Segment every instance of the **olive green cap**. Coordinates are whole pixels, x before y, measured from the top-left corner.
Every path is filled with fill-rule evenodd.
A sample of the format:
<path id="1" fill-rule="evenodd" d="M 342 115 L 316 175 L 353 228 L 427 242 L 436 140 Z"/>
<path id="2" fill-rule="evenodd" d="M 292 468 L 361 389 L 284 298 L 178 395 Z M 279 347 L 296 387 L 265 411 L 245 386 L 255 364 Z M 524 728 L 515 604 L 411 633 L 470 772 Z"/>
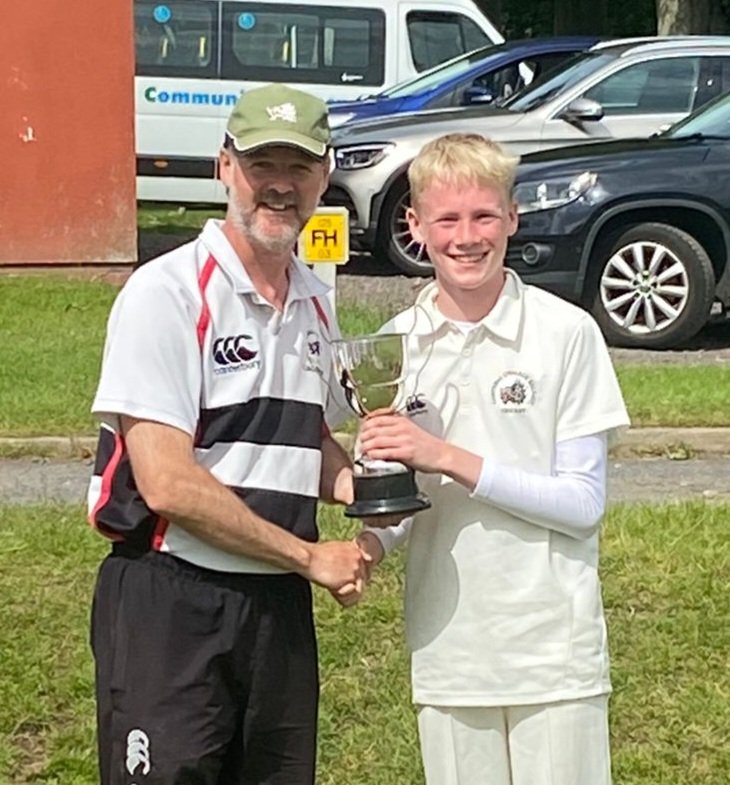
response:
<path id="1" fill-rule="evenodd" d="M 326 103 L 313 95 L 281 84 L 271 84 L 244 92 L 238 100 L 230 116 L 226 132 L 235 149 L 240 152 L 249 152 L 266 145 L 283 145 L 296 147 L 314 156 L 322 158 L 326 153 L 331 138 Z"/>

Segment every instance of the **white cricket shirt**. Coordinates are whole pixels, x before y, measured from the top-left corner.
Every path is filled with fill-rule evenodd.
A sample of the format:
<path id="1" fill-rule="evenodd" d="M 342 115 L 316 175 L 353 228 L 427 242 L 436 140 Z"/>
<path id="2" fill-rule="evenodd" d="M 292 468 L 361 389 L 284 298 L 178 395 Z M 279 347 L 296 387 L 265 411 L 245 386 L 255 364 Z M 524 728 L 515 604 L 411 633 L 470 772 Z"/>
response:
<path id="1" fill-rule="evenodd" d="M 96 471 L 90 485 L 89 504 L 92 521 L 109 536 L 145 550 L 152 547 L 209 569 L 238 572 L 281 572 L 271 564 L 216 549 L 172 521 L 160 520 L 147 508 L 134 483 L 119 429 L 119 415 L 155 421 L 179 428 L 194 437 L 195 459 L 260 515 L 306 540 L 316 540 L 316 509 L 320 483 L 322 426 L 326 407 L 339 388 L 334 375 L 329 341 L 340 336 L 324 295 L 329 289 L 303 263 L 291 260 L 289 290 L 284 311 L 279 312 L 258 294 L 217 221 L 209 221 L 198 239 L 144 265 L 132 275 L 118 297 L 110 315 L 101 376 L 92 410 L 103 422 Z"/>
<path id="2" fill-rule="evenodd" d="M 471 495 L 465 487 L 441 475 L 418 474 L 419 487 L 430 496 L 433 507 L 415 516 L 408 543 L 406 587 L 406 630 L 412 657 L 413 696 L 416 703 L 455 706 L 494 706 L 550 702 L 604 693 L 610 690 L 607 642 L 598 575 L 598 534 L 583 541 L 528 522 Z M 505 286 L 493 310 L 466 335 L 444 317 L 435 306 L 436 283 L 423 289 L 415 306 L 396 316 L 382 331 L 408 333 L 405 390 L 409 413 L 419 425 L 459 446 L 498 463 L 550 475 L 556 443 L 629 425 L 628 416 L 603 338 L 593 319 L 583 310 L 537 288 L 524 285 L 516 274 L 508 270 Z"/>

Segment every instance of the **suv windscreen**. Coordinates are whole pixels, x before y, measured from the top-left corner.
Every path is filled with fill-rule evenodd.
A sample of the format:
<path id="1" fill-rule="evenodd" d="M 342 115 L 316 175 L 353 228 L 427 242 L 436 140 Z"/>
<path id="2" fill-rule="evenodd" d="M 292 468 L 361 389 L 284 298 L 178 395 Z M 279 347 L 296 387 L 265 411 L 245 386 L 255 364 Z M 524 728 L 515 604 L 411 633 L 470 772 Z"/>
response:
<path id="1" fill-rule="evenodd" d="M 475 64 L 494 54 L 504 50 L 504 45 L 493 45 L 495 46 L 484 47 L 434 67 L 406 81 L 400 83 L 378 94 L 378 97 L 389 98 L 400 98 L 421 93 L 445 81 L 458 76 L 466 72 Z"/>
<path id="2" fill-rule="evenodd" d="M 730 138 L 730 94 L 726 94 L 709 103 L 700 111 L 673 125 L 664 135 L 673 138 L 681 138 L 696 135 Z"/>
<path id="3" fill-rule="evenodd" d="M 528 112 L 536 109 L 559 95 L 564 91 L 571 88 L 575 84 L 606 66 L 616 58 L 616 54 L 602 53 L 587 53 L 578 55 L 559 66 L 546 72 L 543 76 L 539 77 L 530 85 L 524 88 L 502 104 L 501 107 L 516 112 Z"/>

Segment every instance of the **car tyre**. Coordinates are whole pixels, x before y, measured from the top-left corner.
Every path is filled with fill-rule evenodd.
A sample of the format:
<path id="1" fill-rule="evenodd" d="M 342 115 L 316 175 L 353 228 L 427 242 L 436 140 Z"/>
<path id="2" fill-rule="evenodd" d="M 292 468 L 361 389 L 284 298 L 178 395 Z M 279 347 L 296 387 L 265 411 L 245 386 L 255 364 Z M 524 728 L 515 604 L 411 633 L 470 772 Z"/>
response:
<path id="1" fill-rule="evenodd" d="M 620 234 L 611 245 L 599 252 L 590 264 L 596 271 L 592 281 L 593 300 L 591 310 L 609 343 L 618 346 L 652 349 L 662 349 L 680 346 L 699 332 L 708 321 L 715 290 L 715 276 L 711 261 L 703 246 L 689 233 L 669 225 L 651 222 L 634 226 Z"/>
<path id="2" fill-rule="evenodd" d="M 433 267 L 424 246 L 416 242 L 410 232 L 406 219 L 406 211 L 410 204 L 410 193 L 406 179 L 401 179 L 395 184 L 386 198 L 379 219 L 375 246 L 376 254 L 387 259 L 405 274 L 412 276 L 433 276 Z"/>

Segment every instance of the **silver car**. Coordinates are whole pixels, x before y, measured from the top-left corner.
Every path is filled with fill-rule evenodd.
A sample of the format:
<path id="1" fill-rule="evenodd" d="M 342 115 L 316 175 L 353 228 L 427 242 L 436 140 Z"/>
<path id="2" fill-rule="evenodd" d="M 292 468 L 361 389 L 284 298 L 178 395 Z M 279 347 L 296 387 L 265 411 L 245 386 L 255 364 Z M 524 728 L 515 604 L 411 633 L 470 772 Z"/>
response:
<path id="1" fill-rule="evenodd" d="M 505 144 L 516 155 L 600 139 L 648 136 L 681 119 L 730 87 L 730 37 L 676 37 L 672 38 L 630 39 L 601 43 L 540 78 L 501 105 L 420 112 L 344 125 L 336 131 L 334 142 L 336 166 L 323 201 L 329 205 L 345 205 L 350 211 L 351 241 L 354 248 L 373 251 L 409 274 L 430 274 L 431 265 L 422 247 L 412 239 L 404 216 L 409 197 L 406 174 L 408 166 L 424 143 L 442 134 L 456 132 L 477 132 Z"/>

